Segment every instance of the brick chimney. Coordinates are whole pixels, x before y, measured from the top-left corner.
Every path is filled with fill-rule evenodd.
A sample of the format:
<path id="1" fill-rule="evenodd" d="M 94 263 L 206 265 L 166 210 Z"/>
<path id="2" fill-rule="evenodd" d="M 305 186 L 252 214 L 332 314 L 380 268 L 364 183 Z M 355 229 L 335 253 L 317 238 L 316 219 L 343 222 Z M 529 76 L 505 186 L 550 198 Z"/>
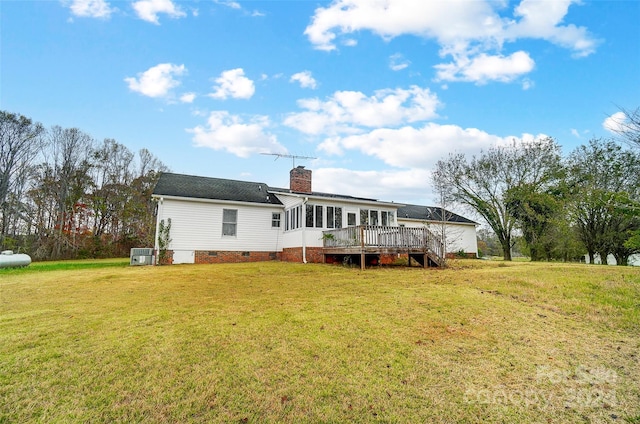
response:
<path id="1" fill-rule="evenodd" d="M 312 193 L 312 171 L 304 168 L 304 166 L 298 166 L 290 171 L 290 189 L 292 192 L 305 193 L 309 194 Z"/>

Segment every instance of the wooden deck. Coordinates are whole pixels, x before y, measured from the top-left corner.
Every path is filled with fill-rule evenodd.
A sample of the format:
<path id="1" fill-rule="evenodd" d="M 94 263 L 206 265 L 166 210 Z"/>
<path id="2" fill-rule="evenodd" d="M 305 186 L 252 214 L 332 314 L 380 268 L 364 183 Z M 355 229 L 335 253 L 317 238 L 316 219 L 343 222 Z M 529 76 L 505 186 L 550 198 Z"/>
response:
<path id="1" fill-rule="evenodd" d="M 408 254 L 409 258 L 414 258 L 425 267 L 431 265 L 440 266 L 443 262 L 444 252 L 442 240 L 427 228 L 421 228 L 390 226 L 361 225 L 331 230 L 323 231 L 323 251 L 325 258 L 329 255 L 349 256 L 360 255 L 360 263 L 363 270 L 365 265 L 365 257 L 369 255 L 392 254 Z"/>

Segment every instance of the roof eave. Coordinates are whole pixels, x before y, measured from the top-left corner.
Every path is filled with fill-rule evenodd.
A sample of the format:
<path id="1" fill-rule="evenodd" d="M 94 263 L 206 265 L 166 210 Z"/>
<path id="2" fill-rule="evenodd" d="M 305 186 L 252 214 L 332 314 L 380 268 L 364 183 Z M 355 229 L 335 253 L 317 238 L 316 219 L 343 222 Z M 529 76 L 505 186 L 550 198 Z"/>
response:
<path id="1" fill-rule="evenodd" d="M 396 218 L 399 220 L 414 221 L 418 222 L 437 223 L 443 223 L 462 225 L 472 225 L 474 226 L 481 225 L 475 222 L 468 222 L 446 221 L 436 220 L 424 219 L 407 217 L 399 216 Z"/>
<path id="2" fill-rule="evenodd" d="M 248 205 L 260 207 L 278 208 L 282 209 L 285 205 L 279 204 L 244 201 L 225 200 L 219 199 L 199 198 L 193 197 L 188 197 L 169 195 L 156 194 L 154 193 L 151 197 L 158 200 L 165 199 L 181 201 L 188 201 L 204 203 L 215 203 L 219 204 L 240 205 Z"/>

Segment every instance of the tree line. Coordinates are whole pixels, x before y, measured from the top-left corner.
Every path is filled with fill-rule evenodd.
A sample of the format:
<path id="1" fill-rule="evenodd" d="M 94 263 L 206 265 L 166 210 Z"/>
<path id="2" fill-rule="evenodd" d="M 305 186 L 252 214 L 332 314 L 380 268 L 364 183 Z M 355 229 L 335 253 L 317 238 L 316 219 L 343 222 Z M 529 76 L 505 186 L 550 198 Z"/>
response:
<path id="1" fill-rule="evenodd" d="M 167 171 L 167 167 L 146 148 L 135 153 L 112 138 L 100 142 L 78 128 L 46 127 L 24 116 L 0 110 L 0 245 L 2 249 L 18 250 L 29 254 L 36 260 L 128 256 L 130 247 L 153 246 L 155 229 L 154 212 L 155 205 L 151 200 L 151 194 L 160 172 Z"/>
<path id="2" fill-rule="evenodd" d="M 470 157 L 464 154 L 453 154 L 439 161 L 433 173 L 433 181 L 440 197 L 467 206 L 483 218 L 495 234 L 505 260 L 511 260 L 512 251 L 516 245 L 534 261 L 551 260 L 577 260 L 587 253 L 591 264 L 597 254 L 605 261 L 610 253 L 614 256 L 618 265 L 627 265 L 629 256 L 640 252 L 640 114 L 639 109 L 634 112 L 625 111 L 628 118 L 621 127 L 620 133 L 629 146 L 625 146 L 614 139 L 593 139 L 564 156 L 555 140 L 551 138 L 494 147 Z"/>
<path id="3" fill-rule="evenodd" d="M 640 108 L 633 111 L 624 110 L 627 119 L 620 123 L 620 134 L 632 147 L 627 148 L 612 139 L 594 139 L 563 157 L 558 143 L 551 138 L 530 142 L 493 147 L 474 156 L 455 154 L 439 161 L 433 173 L 433 184 L 442 203 L 458 202 L 474 210 L 489 224 L 507 261 L 516 246 L 535 260 L 575 260 L 587 253 L 592 264 L 596 253 L 603 259 L 612 254 L 619 265 L 627 264 L 629 256 L 640 251 Z M 52 259 L 127 256 L 131 247 L 153 246 L 155 229 L 154 210 L 151 194 L 160 172 L 167 171 L 167 167 L 145 148 L 136 153 L 111 138 L 99 142 L 80 129 L 55 126 L 48 129 L 22 115 L 0 110 L 0 248 L 27 252 L 35 259 Z"/>

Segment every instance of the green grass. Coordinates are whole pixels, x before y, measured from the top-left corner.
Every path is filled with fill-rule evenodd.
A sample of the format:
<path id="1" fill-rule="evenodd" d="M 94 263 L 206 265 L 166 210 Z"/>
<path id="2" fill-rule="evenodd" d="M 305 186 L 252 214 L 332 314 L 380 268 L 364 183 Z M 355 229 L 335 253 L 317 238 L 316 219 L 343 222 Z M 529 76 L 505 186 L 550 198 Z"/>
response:
<path id="1" fill-rule="evenodd" d="M 0 422 L 561 422 L 640 422 L 640 269 L 616 267 L 483 261 L 453 261 L 450 269 L 386 268 L 361 270 L 336 266 L 272 263 L 156 267 L 127 267 L 123 261 L 66 264 L 0 273 Z"/>
<path id="2" fill-rule="evenodd" d="M 26 267 L 16 268 L 0 268 L 0 277 L 10 275 L 17 275 L 51 271 L 91 269 L 115 267 L 129 267 L 129 258 L 114 258 L 112 259 L 104 259 L 98 260 L 92 259 L 82 260 L 54 261 L 34 262 L 30 265 Z"/>

